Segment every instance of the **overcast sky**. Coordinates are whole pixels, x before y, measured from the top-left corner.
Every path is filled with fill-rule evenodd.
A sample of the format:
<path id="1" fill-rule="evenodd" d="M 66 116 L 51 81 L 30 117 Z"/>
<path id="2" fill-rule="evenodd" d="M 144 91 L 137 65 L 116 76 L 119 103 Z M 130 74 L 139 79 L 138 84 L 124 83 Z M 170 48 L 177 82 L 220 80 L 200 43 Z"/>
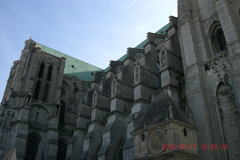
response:
<path id="1" fill-rule="evenodd" d="M 0 0 L 0 103 L 2 99 L 11 66 L 15 60 L 19 60 L 21 52 L 24 46 L 24 42 L 31 37 L 37 42 L 54 49 L 89 63 L 102 68 L 106 68 L 109 64 L 109 60 L 116 60 L 126 53 L 127 47 L 134 47 L 146 39 L 146 32 L 155 32 L 169 22 L 168 16 L 177 16 L 177 0 L 85 0 L 41 0 L 37 1 L 33 0 Z"/>

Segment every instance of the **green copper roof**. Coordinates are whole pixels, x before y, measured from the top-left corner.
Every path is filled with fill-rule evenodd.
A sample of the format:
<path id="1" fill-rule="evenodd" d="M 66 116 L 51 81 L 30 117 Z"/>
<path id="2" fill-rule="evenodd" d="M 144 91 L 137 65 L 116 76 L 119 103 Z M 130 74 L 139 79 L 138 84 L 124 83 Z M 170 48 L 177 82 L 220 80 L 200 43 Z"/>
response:
<path id="1" fill-rule="evenodd" d="M 98 71 L 103 71 L 101 68 L 97 67 L 82 61 L 65 54 L 50 48 L 38 43 L 37 42 L 38 47 L 40 47 L 42 51 L 46 52 L 52 55 L 59 57 L 59 58 L 64 57 L 66 58 L 66 62 L 64 72 L 66 74 L 69 76 L 72 76 L 85 81 L 92 81 L 94 78 L 94 76 L 90 73 Z M 160 34 L 165 35 L 167 30 L 171 24 L 169 23 L 156 32 L 158 34 Z M 148 41 L 147 39 L 146 39 L 134 48 L 143 49 L 144 49 L 144 47 Z M 116 61 L 123 61 L 126 59 L 127 55 L 127 53 L 120 58 Z M 109 65 L 105 70 L 104 68 L 104 72 L 108 72 L 110 68 L 109 69 Z M 158 40 L 157 39 L 155 43 L 156 43 L 160 41 L 160 39 Z"/>
<path id="2" fill-rule="evenodd" d="M 157 31 L 156 34 L 160 34 L 165 35 L 167 33 L 167 29 L 171 26 L 171 23 L 169 23 L 167 24 Z"/>
<path id="3" fill-rule="evenodd" d="M 168 28 L 169 28 L 171 24 L 169 23 L 163 27 L 156 32 L 154 33 L 164 35 L 168 32 L 166 32 Z M 135 47 L 136 48 L 140 49 L 144 49 L 144 44 L 145 46 L 148 41 L 147 39 L 145 40 Z"/>
<path id="4" fill-rule="evenodd" d="M 38 43 L 37 42 L 37 46 L 41 48 L 41 50 L 57 57 L 62 58 L 60 57 L 65 57 L 66 59 L 65 67 L 64 72 L 66 74 L 70 76 L 73 76 L 79 79 L 86 81 L 91 81 L 95 78 L 94 77 L 91 73 L 97 71 L 101 71 L 102 69 L 98 67 L 92 65 L 77 59 L 65 54 L 50 48 Z"/>
<path id="5" fill-rule="evenodd" d="M 116 61 L 124 61 L 126 59 L 127 55 L 126 53 L 125 55 L 124 55 L 120 58 Z M 108 72 L 110 68 L 109 65 L 105 70 L 104 68 L 104 72 Z"/>
<path id="6" fill-rule="evenodd" d="M 167 33 L 167 29 L 169 28 L 171 24 L 169 23 L 167 24 L 156 32 L 154 33 L 164 35 Z M 135 48 L 140 49 L 144 49 L 144 47 L 148 41 L 147 39 L 145 40 L 135 47 Z M 116 61 L 124 61 L 126 59 L 127 55 L 126 53 L 125 55 L 124 55 L 120 58 Z M 109 65 L 105 70 L 104 68 L 104 72 L 108 72 L 110 68 L 109 69 Z M 159 39 L 154 42 L 157 43 L 161 40 Z"/>

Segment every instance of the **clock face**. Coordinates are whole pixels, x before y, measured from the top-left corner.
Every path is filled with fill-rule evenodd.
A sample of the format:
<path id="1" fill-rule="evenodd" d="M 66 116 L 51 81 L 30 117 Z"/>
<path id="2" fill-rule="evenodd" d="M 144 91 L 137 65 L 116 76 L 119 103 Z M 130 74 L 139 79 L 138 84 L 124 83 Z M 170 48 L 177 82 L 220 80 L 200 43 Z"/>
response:
<path id="1" fill-rule="evenodd" d="M 65 98 L 67 94 L 67 88 L 64 86 L 62 86 L 61 94 L 61 98 Z"/>
<path id="2" fill-rule="evenodd" d="M 161 153 L 163 151 L 162 148 L 162 144 L 166 144 L 166 136 L 164 132 L 162 130 L 158 129 L 154 131 L 153 131 L 149 137 L 148 142 L 148 148 L 150 152 L 155 154 L 156 153 Z"/>

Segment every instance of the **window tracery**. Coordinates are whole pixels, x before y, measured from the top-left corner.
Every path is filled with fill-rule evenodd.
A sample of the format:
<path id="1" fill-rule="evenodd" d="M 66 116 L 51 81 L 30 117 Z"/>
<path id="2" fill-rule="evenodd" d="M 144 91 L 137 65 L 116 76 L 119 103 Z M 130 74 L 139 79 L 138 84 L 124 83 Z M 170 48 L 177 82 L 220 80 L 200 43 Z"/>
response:
<path id="1" fill-rule="evenodd" d="M 45 67 L 43 62 L 42 62 L 39 69 L 38 78 L 42 78 L 44 70 L 44 66 Z"/>

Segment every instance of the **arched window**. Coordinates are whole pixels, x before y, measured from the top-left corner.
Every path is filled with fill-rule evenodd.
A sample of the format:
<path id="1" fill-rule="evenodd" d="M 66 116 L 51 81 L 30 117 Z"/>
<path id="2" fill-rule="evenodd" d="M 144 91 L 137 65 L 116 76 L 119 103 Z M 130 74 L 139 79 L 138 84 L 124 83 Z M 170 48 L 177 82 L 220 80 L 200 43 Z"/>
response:
<path id="1" fill-rule="evenodd" d="M 60 139 L 59 141 L 58 139 L 58 147 L 57 156 L 57 160 L 65 160 L 66 159 L 67 151 L 67 144 L 64 140 Z"/>
<path id="2" fill-rule="evenodd" d="M 145 134 L 143 132 L 142 137 L 142 142 L 145 141 Z"/>
<path id="3" fill-rule="evenodd" d="M 218 29 L 216 33 L 216 35 L 219 47 L 220 51 L 222 51 L 226 49 L 226 42 L 224 34 L 222 29 Z"/>
<path id="4" fill-rule="evenodd" d="M 64 101 L 61 100 L 60 102 L 61 104 L 60 110 L 59 121 L 58 128 L 60 128 L 64 127 L 64 123 L 65 109 L 66 105 Z"/>
<path id="5" fill-rule="evenodd" d="M 42 100 L 43 102 L 47 102 L 48 99 L 49 85 L 52 85 L 49 82 L 51 81 L 52 75 L 53 66 L 51 65 L 48 67 L 47 76 L 44 76 L 44 79 L 43 77 L 46 73 L 44 62 L 41 62 L 39 69 L 39 70 L 36 81 L 37 81 L 35 87 L 34 94 L 33 98 L 37 100 Z M 41 89 L 42 87 L 44 89 Z M 41 90 L 41 93 L 40 91 Z"/>
<path id="6" fill-rule="evenodd" d="M 222 29 L 220 22 L 214 22 L 210 28 L 209 34 L 210 34 L 212 45 L 213 49 L 215 53 L 218 53 L 226 49 L 227 44 L 226 41 L 223 30 Z"/>
<path id="7" fill-rule="evenodd" d="M 38 99 L 39 94 L 40 90 L 41 82 L 42 81 L 38 80 L 35 87 L 34 94 L 33 98 L 36 99 Z"/>
<path id="8" fill-rule="evenodd" d="M 47 81 L 50 81 L 51 80 L 52 72 L 52 67 L 53 69 L 52 65 L 51 65 L 48 70 L 47 79 Z"/>
<path id="9" fill-rule="evenodd" d="M 42 78 L 44 70 L 44 63 L 41 63 L 38 75 L 38 78 Z"/>
<path id="10" fill-rule="evenodd" d="M 47 102 L 48 98 L 49 88 L 49 84 L 46 84 L 44 89 L 43 102 Z"/>
<path id="11" fill-rule="evenodd" d="M 179 109 L 185 113 L 187 104 L 186 94 L 185 87 L 186 87 L 185 85 L 185 81 L 184 79 L 180 79 L 178 83 L 179 91 L 178 89 L 179 103 Z"/>
<path id="12" fill-rule="evenodd" d="M 40 138 L 40 136 L 38 136 L 35 134 L 29 134 L 27 138 L 26 146 L 25 159 L 26 160 L 32 160 L 36 159 L 39 146 Z"/>
<path id="13" fill-rule="evenodd" d="M 187 131 L 184 127 L 183 130 L 184 136 L 187 136 Z"/>
<path id="14" fill-rule="evenodd" d="M 33 99 L 38 100 L 39 100 L 39 97 L 41 97 L 40 93 L 42 81 L 43 76 L 44 72 L 44 70 L 45 66 L 43 62 L 40 64 L 40 65 L 36 81 L 37 81 L 35 85 L 34 94 Z"/>

